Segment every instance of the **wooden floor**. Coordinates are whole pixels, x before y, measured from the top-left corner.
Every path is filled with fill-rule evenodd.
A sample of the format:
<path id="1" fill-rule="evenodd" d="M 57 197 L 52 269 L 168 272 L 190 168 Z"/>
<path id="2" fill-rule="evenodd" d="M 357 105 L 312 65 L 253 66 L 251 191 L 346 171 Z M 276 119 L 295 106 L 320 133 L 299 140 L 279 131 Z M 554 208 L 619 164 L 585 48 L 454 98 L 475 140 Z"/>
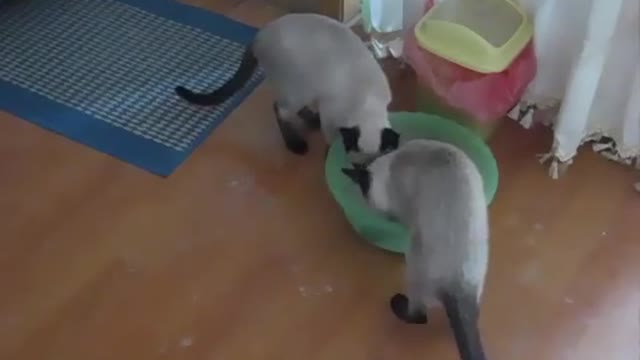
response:
<path id="1" fill-rule="evenodd" d="M 354 234 L 330 196 L 323 180 L 322 141 L 315 138 L 311 155 L 302 159 L 285 152 L 271 114 L 269 89 L 260 87 L 172 177 L 161 179 L 4 113 L 0 115 L 0 360 L 168 359 L 211 360 L 448 360 L 459 359 L 445 317 L 437 312 L 428 326 L 407 326 L 395 320 L 386 306 L 389 296 L 402 288 L 403 258 L 369 246 Z M 548 149 L 549 134 L 543 130 L 525 131 L 509 121 L 490 140 L 501 170 L 500 189 L 491 208 L 492 241 L 490 270 L 481 317 L 481 328 L 490 360 L 638 360 L 640 356 L 640 196 L 633 191 L 634 171 L 585 152 L 562 179 L 553 182 L 534 156 Z M 281 13 L 257 0 L 195 0 L 191 1 L 257 26 Z M 394 74 L 398 109 L 412 106 L 407 74 Z"/>

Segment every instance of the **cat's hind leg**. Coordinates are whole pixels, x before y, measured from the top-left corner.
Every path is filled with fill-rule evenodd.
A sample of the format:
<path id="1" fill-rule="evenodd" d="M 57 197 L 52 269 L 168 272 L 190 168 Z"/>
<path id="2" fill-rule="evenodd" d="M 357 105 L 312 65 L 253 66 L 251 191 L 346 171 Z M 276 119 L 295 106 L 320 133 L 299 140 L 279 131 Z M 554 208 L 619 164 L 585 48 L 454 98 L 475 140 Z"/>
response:
<path id="1" fill-rule="evenodd" d="M 407 262 L 406 276 L 407 284 L 407 295 L 401 294 L 395 294 L 390 301 L 390 306 L 392 311 L 396 317 L 410 324 L 424 324 L 428 322 L 424 300 L 425 289 L 423 288 L 423 284 L 420 278 L 420 273 L 411 267 L 410 262 Z"/>
<path id="2" fill-rule="evenodd" d="M 301 130 L 297 124 L 299 121 L 298 112 L 301 109 L 295 109 L 283 101 L 276 101 L 273 105 L 275 115 L 278 126 L 286 146 L 292 153 L 299 155 L 305 155 L 308 151 L 308 144 L 301 131 Z"/>

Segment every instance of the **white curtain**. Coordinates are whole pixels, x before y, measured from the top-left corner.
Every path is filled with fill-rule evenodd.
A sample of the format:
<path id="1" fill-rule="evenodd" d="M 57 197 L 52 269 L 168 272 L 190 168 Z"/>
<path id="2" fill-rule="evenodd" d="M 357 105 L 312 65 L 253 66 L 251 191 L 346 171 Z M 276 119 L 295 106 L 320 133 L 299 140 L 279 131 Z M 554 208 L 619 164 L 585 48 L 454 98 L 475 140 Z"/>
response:
<path id="1" fill-rule="evenodd" d="M 554 145 L 550 152 L 543 160 L 551 159 L 550 175 L 556 177 L 570 164 L 579 146 L 588 141 L 594 141 L 593 148 L 609 158 L 637 166 L 640 153 L 640 0 L 520 0 L 534 18 L 535 28 L 535 46 L 538 59 L 538 73 L 519 107 L 512 112 L 510 116 L 518 118 L 526 127 L 536 120 L 551 124 L 554 129 Z"/>

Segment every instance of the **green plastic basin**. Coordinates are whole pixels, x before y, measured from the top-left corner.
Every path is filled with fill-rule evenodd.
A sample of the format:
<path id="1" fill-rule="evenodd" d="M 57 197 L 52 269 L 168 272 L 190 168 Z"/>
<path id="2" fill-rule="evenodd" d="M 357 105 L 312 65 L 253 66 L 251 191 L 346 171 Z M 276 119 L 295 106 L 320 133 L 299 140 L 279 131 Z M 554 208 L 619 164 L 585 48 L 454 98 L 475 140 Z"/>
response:
<path id="1" fill-rule="evenodd" d="M 408 249 L 410 239 L 407 229 L 398 223 L 390 220 L 377 211 L 368 206 L 356 185 L 342 173 L 341 168 L 351 166 L 341 141 L 337 141 L 330 147 L 325 164 L 325 174 L 329 189 L 355 231 L 373 245 L 392 252 L 403 253 Z M 459 148 L 467 154 L 477 166 L 483 178 L 484 187 L 487 203 L 491 202 L 496 192 L 498 184 L 498 170 L 496 161 L 491 151 L 484 141 L 470 130 L 452 121 L 433 115 L 422 113 L 399 112 L 390 114 L 390 120 L 394 129 L 401 134 L 401 142 L 417 138 L 431 139 L 449 143 Z"/>

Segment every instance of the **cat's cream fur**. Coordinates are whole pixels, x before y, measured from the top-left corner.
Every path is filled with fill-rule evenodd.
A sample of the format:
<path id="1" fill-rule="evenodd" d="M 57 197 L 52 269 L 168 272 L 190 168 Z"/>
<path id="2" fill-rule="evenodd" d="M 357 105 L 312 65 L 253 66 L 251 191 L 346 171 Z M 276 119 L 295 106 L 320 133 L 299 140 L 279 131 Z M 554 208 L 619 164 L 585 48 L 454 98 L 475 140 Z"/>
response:
<path id="1" fill-rule="evenodd" d="M 463 360 L 485 360 L 477 326 L 478 311 L 489 261 L 489 233 L 488 214 L 482 178 L 477 168 L 467 155 L 452 145 L 432 140 L 411 140 L 400 146 L 398 150 L 379 157 L 366 168 L 344 169 L 345 173 L 358 183 L 371 206 L 395 218 L 409 229 L 411 236 L 411 245 L 406 257 L 406 272 L 407 296 L 399 294 L 392 299 L 392 307 L 396 315 L 409 322 L 426 322 L 426 307 L 444 303 Z"/>

